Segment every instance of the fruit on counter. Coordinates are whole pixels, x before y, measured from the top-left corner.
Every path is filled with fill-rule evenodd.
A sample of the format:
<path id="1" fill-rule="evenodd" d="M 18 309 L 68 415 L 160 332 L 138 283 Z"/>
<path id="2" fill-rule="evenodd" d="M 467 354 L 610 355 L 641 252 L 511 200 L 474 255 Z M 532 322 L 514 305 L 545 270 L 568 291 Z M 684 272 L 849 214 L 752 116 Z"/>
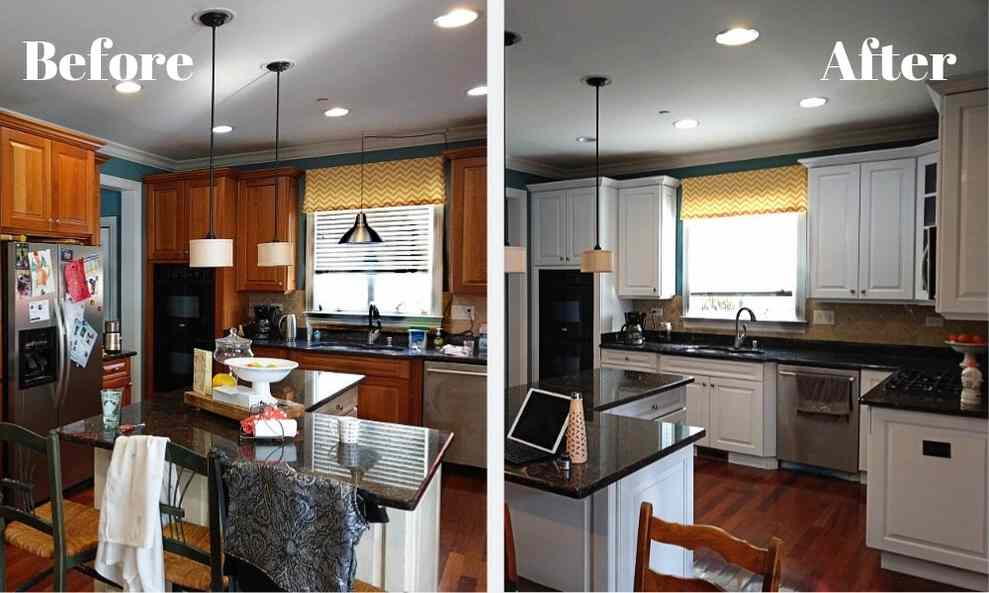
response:
<path id="1" fill-rule="evenodd" d="M 279 365 L 275 363 L 271 363 L 251 362 L 246 365 L 247 367 L 252 368 L 278 368 Z"/>
<path id="2" fill-rule="evenodd" d="M 959 334 L 957 335 L 949 335 L 947 339 L 950 342 L 962 344 L 985 345 L 987 342 L 986 337 L 982 335 Z"/>
<path id="3" fill-rule="evenodd" d="M 978 335 L 973 337 L 972 343 L 978 345 L 985 345 L 987 342 L 986 337 L 981 335 Z"/>
<path id="4" fill-rule="evenodd" d="M 231 374 L 227 373 L 217 373 L 212 380 L 212 386 L 215 387 L 228 386 L 233 387 L 237 385 L 237 381 L 235 377 Z"/>

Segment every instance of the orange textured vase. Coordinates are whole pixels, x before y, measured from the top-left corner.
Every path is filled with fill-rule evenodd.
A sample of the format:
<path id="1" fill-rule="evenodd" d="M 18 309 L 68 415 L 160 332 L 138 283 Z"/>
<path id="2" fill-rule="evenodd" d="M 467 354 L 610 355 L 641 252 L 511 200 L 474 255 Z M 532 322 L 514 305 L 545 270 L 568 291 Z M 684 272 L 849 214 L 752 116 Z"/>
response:
<path id="1" fill-rule="evenodd" d="M 586 428 L 582 398 L 580 393 L 574 391 L 572 400 L 570 404 L 570 409 L 566 436 L 567 442 L 566 447 L 567 453 L 570 458 L 572 463 L 577 464 L 587 463 L 588 458 Z"/>

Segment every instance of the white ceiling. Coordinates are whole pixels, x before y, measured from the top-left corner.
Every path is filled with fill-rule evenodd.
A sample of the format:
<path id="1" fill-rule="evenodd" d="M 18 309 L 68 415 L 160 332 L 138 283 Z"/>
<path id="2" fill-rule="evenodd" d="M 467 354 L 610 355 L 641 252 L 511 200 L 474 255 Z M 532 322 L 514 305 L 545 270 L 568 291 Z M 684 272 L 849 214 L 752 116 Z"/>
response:
<path id="1" fill-rule="evenodd" d="M 361 132 L 393 132 L 473 125 L 484 121 L 485 99 L 465 96 L 464 92 L 485 77 L 482 46 L 484 19 L 460 29 L 441 30 L 431 20 L 455 6 L 483 7 L 483 0 L 301 0 L 271 2 L 223 0 L 217 4 L 236 13 L 234 21 L 217 30 L 217 122 L 235 125 L 234 133 L 216 136 L 219 155 L 269 149 L 273 143 L 275 80 L 261 65 L 277 59 L 294 60 L 297 66 L 282 75 L 281 135 L 283 147 L 359 138 Z M 172 159 L 202 158 L 208 151 L 209 121 L 210 30 L 192 22 L 194 12 L 217 6 L 206 0 L 129 1 L 35 0 L 31 2 L 4 2 L 0 37 L 0 106 Z M 93 39 L 107 35 L 116 43 L 110 53 L 189 53 L 195 62 L 194 77 L 183 83 L 164 78 L 146 83 L 137 95 L 118 95 L 110 82 L 24 81 L 24 40 L 45 40 L 55 43 L 59 53 L 76 52 L 87 54 Z M 321 111 L 333 105 L 349 106 L 352 114 L 342 118 L 325 118 Z M 316 100 L 322 96 L 330 100 L 325 107 Z"/>
<path id="2" fill-rule="evenodd" d="M 507 0 L 506 28 L 522 34 L 522 43 L 506 49 L 506 85 L 509 150 L 512 158 L 539 162 L 560 169 L 575 170 L 593 163 L 594 144 L 578 144 L 575 137 L 594 134 L 594 91 L 579 80 L 588 74 L 605 74 L 614 81 L 601 92 L 602 161 L 612 165 L 640 159 L 657 159 L 772 143 L 780 145 L 806 137 L 843 134 L 848 138 L 870 127 L 933 122 L 936 114 L 923 82 L 863 82 L 819 81 L 836 40 L 844 41 L 855 64 L 862 41 L 871 35 L 903 52 L 956 53 L 960 62 L 947 70 L 948 77 L 987 69 L 987 2 L 983 0 L 703 0 L 697 2 L 666 0 L 581 0 Z M 762 33 L 754 44 L 733 48 L 716 45 L 713 36 L 722 29 L 749 23 Z M 820 109 L 800 109 L 800 98 L 824 95 L 831 101 Z M 699 119 L 700 128 L 676 130 L 671 123 L 680 118 Z M 670 115 L 658 116 L 659 109 L 670 109 Z"/>

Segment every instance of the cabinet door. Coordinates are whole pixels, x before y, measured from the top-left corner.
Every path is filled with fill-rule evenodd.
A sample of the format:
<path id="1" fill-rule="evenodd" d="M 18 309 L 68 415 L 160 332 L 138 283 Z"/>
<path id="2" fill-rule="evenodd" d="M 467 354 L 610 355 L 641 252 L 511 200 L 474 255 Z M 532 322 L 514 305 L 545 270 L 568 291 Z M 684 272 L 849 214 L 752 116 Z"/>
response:
<path id="1" fill-rule="evenodd" d="M 597 216 L 595 209 L 595 195 L 594 188 L 582 188 L 567 191 L 567 238 L 565 258 L 568 265 L 579 265 L 583 252 L 593 249 L 595 242 L 595 227 Z"/>
<path id="2" fill-rule="evenodd" d="M 209 184 L 208 176 L 200 179 L 194 179 L 185 182 L 184 189 L 188 205 L 188 239 L 202 239 L 206 237 L 209 231 L 210 209 Z M 216 185 L 214 187 L 214 212 L 219 211 L 219 197 Z M 214 219 L 214 229 L 217 223 Z"/>
<path id="3" fill-rule="evenodd" d="M 869 438 L 871 430 L 870 406 L 866 405 L 860 405 L 859 434 L 859 471 L 868 471 L 868 460 Z M 887 371 L 883 371 L 861 370 L 861 389 L 860 394 L 864 395 L 880 384 L 892 373 Z"/>
<path id="4" fill-rule="evenodd" d="M 178 181 L 149 186 L 147 200 L 150 233 L 148 239 L 149 253 L 147 257 L 151 260 L 159 260 L 170 261 L 188 259 L 189 226 L 188 201 Z"/>
<path id="5" fill-rule="evenodd" d="M 987 172 L 987 127 L 989 123 L 988 91 L 983 90 L 945 96 L 942 114 L 940 141 L 941 150 L 940 189 L 938 196 L 937 279 L 936 310 L 947 317 L 965 319 L 987 319 L 989 314 L 989 276 L 985 271 L 989 265 L 989 235 L 986 231 L 986 221 L 989 216 Z"/>
<path id="6" fill-rule="evenodd" d="M 808 181 L 810 202 L 809 210 L 810 228 L 809 238 L 811 261 L 811 296 L 817 298 L 857 298 L 859 274 L 859 213 L 860 165 L 848 165 L 810 169 Z"/>
<path id="7" fill-rule="evenodd" d="M 9 232 L 49 231 L 51 227 L 51 165 L 52 141 L 15 130 L 4 128 L 0 130 L 0 227 Z"/>
<path id="8" fill-rule="evenodd" d="M 275 237 L 275 213 L 276 203 L 281 204 L 278 200 L 279 186 L 277 177 L 241 180 L 237 206 L 237 289 L 241 291 L 255 291 L 284 292 L 286 269 L 282 267 L 259 267 L 257 244 L 269 242 Z M 284 226 L 284 213 L 279 219 L 279 226 Z"/>
<path id="9" fill-rule="evenodd" d="M 486 157 L 481 157 L 452 160 L 451 169 L 453 194 L 452 199 L 452 223 L 453 235 L 451 243 L 452 289 L 454 293 L 482 295 L 486 295 L 487 265 L 487 242 Z"/>
<path id="10" fill-rule="evenodd" d="M 358 400 L 357 413 L 359 418 L 382 422 L 409 424 L 415 424 L 408 411 L 408 406 L 411 395 L 409 391 L 409 382 L 405 380 L 368 376 L 358 387 Z"/>
<path id="11" fill-rule="evenodd" d="M 551 191 L 533 193 L 532 206 L 532 226 L 531 230 L 533 251 L 532 258 L 534 265 L 564 265 L 566 261 L 566 195 L 564 191 Z"/>
<path id="12" fill-rule="evenodd" d="M 660 267 L 659 259 L 660 243 L 659 205 L 660 198 L 658 193 L 659 187 L 620 189 L 618 203 L 619 228 L 618 247 L 618 296 L 629 297 L 655 296 L 658 292 Z"/>
<path id="13" fill-rule="evenodd" d="M 913 300 L 914 290 L 915 190 L 916 159 L 900 159 L 888 161 L 861 164 L 860 217 L 860 238 L 859 293 L 861 299 L 884 299 Z"/>
<path id="14" fill-rule="evenodd" d="M 53 229 L 60 233 L 75 235 L 87 235 L 92 234 L 96 225 L 93 217 L 98 217 L 98 209 L 94 203 L 95 159 L 93 152 L 59 142 L 52 142 L 52 207 Z"/>
<path id="15" fill-rule="evenodd" d="M 720 449 L 759 456 L 763 455 L 763 408 L 762 403 L 763 391 L 761 382 L 718 378 L 710 378 L 710 446 Z"/>
<path id="16" fill-rule="evenodd" d="M 695 375 L 694 382 L 686 385 L 686 401 L 687 405 L 686 424 L 705 428 L 709 434 L 695 444 L 707 447 L 711 439 L 710 416 L 711 410 L 709 378 Z"/>

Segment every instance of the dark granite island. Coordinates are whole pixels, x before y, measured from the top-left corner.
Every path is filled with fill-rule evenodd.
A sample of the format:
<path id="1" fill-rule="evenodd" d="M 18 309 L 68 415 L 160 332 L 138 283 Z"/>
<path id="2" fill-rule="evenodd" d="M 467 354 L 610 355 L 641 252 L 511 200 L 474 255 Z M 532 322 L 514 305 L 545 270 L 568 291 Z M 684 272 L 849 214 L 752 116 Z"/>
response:
<path id="1" fill-rule="evenodd" d="M 361 420 L 358 454 L 344 457 L 338 445 L 337 420 L 331 413 L 340 399 L 350 397 L 363 376 L 311 371 L 294 371 L 282 382 L 271 386 L 276 397 L 287 396 L 305 405 L 308 411 L 299 421 L 298 437 L 288 442 L 239 440 L 239 423 L 183 404 L 181 393 L 160 395 L 122 408 L 122 424 L 144 424 L 133 433 L 167 437 L 173 442 L 205 457 L 214 446 L 235 458 L 286 463 L 297 470 L 353 483 L 388 509 L 389 523 L 373 525 L 358 547 L 358 579 L 387 590 L 432 591 L 438 586 L 440 484 L 442 459 L 454 436 L 450 433 L 421 427 Z M 116 432 L 105 432 L 100 415 L 61 427 L 62 440 L 94 447 L 95 501 L 99 504 Z M 205 482 L 199 481 L 190 488 L 184 506 L 189 521 L 206 524 L 208 512 Z"/>
<path id="2" fill-rule="evenodd" d="M 511 424 L 530 386 L 560 393 L 580 392 L 583 398 L 588 440 L 588 461 L 563 472 L 553 460 L 518 467 L 505 463 L 506 498 L 512 514 L 519 575 L 553 589 L 569 591 L 631 591 L 635 556 L 635 540 L 640 502 L 652 502 L 656 516 L 683 524 L 693 522 L 693 465 L 694 443 L 705 435 L 704 429 L 683 424 L 686 403 L 685 386 L 693 381 L 692 377 L 603 368 L 506 389 L 506 422 Z M 692 554 L 682 548 L 653 548 L 651 567 L 669 574 L 692 575 Z"/>

